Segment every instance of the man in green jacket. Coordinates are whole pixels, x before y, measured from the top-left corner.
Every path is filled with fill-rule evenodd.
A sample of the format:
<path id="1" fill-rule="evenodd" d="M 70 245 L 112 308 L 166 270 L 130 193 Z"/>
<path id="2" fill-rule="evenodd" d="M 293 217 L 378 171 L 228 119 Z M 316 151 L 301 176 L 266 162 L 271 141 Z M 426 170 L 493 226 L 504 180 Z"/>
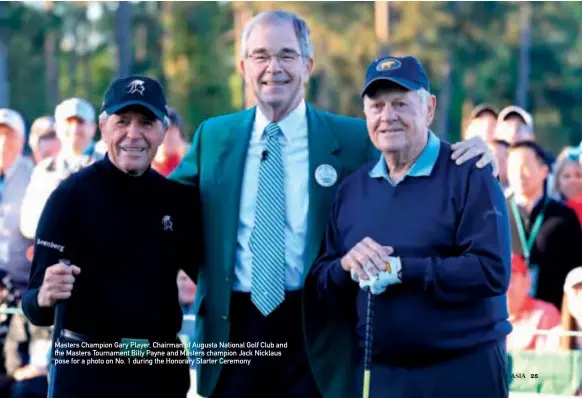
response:
<path id="1" fill-rule="evenodd" d="M 201 124 L 195 134 L 192 147 L 170 178 L 188 184 L 199 184 L 202 204 L 206 262 L 199 271 L 194 309 L 197 319 L 195 341 L 207 347 L 197 369 L 197 386 L 199 395 L 218 398 L 266 396 L 308 398 L 351 398 L 352 363 L 350 344 L 343 344 L 351 331 L 339 324 L 330 316 L 323 316 L 303 289 L 304 280 L 318 253 L 334 194 L 341 181 L 365 162 L 377 156 L 368 138 L 364 120 L 339 116 L 318 110 L 305 101 L 305 86 L 313 69 L 313 51 L 309 29 L 301 18 L 288 12 L 272 11 L 254 16 L 242 33 L 241 66 L 247 84 L 253 88 L 258 106 L 248 110 L 209 119 Z M 480 167 L 495 161 L 482 140 L 474 139 L 457 145 L 454 157 L 459 164 L 482 153 Z M 220 357 L 217 352 L 225 350 L 220 344 L 231 343 L 229 350 L 238 353 Z"/>

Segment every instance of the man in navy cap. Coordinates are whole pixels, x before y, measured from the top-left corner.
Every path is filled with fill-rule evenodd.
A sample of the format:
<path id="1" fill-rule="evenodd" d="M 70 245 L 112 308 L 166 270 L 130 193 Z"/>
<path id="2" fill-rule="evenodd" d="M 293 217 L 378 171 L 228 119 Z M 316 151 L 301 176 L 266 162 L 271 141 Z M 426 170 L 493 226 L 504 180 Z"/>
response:
<path id="1" fill-rule="evenodd" d="M 475 167 L 475 159 L 457 167 L 451 160 L 451 145 L 437 137 L 429 128 L 435 114 L 436 98 L 430 94 L 429 80 L 421 64 L 413 57 L 387 57 L 375 61 L 369 66 L 362 95 L 370 140 L 381 153 L 379 158 L 366 164 L 345 180 L 336 193 L 320 256 L 311 270 L 321 301 L 334 308 L 352 309 L 353 325 L 360 347 L 364 348 L 368 290 L 373 294 L 376 310 L 371 351 L 371 397 L 410 398 L 504 398 L 508 396 L 505 338 L 511 330 L 507 312 L 506 295 L 510 273 L 510 242 L 508 213 L 500 185 L 489 170 Z M 362 389 L 362 356 L 355 387 Z"/>
<path id="2" fill-rule="evenodd" d="M 189 387 L 189 366 L 178 340 L 182 317 L 176 282 L 180 267 L 195 279 L 200 250 L 196 245 L 200 240 L 198 224 L 199 198 L 195 187 L 187 187 L 168 180 L 152 169 L 151 163 L 169 125 L 164 91 L 157 81 L 141 76 L 133 76 L 114 81 L 106 93 L 99 118 L 100 129 L 108 150 L 105 158 L 73 174 L 59 185 L 47 201 L 38 226 L 28 293 L 23 297 L 23 311 L 33 324 L 47 326 L 55 320 L 56 348 L 50 378 L 50 391 L 54 397 L 71 398 L 185 397 Z M 55 315 L 55 304 L 65 306 L 61 317 Z"/>

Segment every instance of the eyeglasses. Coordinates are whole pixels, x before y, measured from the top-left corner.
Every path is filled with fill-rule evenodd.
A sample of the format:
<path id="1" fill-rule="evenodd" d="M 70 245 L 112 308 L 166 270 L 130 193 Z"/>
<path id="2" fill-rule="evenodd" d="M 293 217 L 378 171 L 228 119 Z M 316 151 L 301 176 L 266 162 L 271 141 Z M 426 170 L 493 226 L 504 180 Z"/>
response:
<path id="1" fill-rule="evenodd" d="M 291 64 L 295 62 L 302 57 L 299 53 L 292 51 L 284 51 L 274 55 L 270 55 L 261 52 L 248 55 L 247 58 L 251 60 L 254 63 L 259 65 L 264 64 L 270 63 L 275 56 L 280 64 Z"/>

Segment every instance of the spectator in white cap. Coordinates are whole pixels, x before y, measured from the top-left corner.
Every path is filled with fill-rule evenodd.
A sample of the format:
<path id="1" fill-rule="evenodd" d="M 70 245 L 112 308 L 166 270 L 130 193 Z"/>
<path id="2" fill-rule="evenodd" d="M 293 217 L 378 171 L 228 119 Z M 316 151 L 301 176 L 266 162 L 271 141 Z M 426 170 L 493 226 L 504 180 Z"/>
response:
<path id="1" fill-rule="evenodd" d="M 63 151 L 67 155 L 79 156 L 85 154 L 90 155 L 93 147 L 93 139 L 97 128 L 95 110 L 89 102 L 83 99 L 75 98 L 71 98 L 64 101 L 57 106 L 55 112 L 55 118 L 57 133 L 63 144 Z"/>
<path id="2" fill-rule="evenodd" d="M 93 140 L 96 130 L 96 111 L 88 101 L 78 98 L 71 98 L 64 101 L 57 106 L 55 112 L 55 122 L 56 132 L 61 144 L 61 148 L 57 156 L 48 158 L 40 162 L 36 167 L 33 174 L 22 205 L 21 230 L 25 237 L 34 238 L 37 224 L 47 199 L 60 182 L 79 169 L 91 164 L 103 156 L 94 150 Z"/>
<path id="3" fill-rule="evenodd" d="M 531 115 L 522 108 L 514 105 L 511 105 L 501 110 L 498 116 L 495 134 L 497 139 L 500 139 L 512 144 L 519 141 L 535 141 L 535 137 L 533 125 L 533 119 Z"/>
<path id="4" fill-rule="evenodd" d="M 525 141 L 536 142 L 533 119 L 532 115 L 521 107 L 515 105 L 511 105 L 503 109 L 499 113 L 495 134 L 496 140 L 502 140 L 512 145 L 516 143 Z M 555 156 L 549 151 L 542 149 L 545 161 L 549 168 L 549 172 L 545 182 L 545 188 L 546 192 L 550 192 L 555 180 L 554 171 Z"/>
<path id="5" fill-rule="evenodd" d="M 22 116 L 16 111 L 9 109 L 0 109 L 0 270 L 4 270 L 19 287 L 26 287 L 30 270 L 30 264 L 26 257 L 26 250 L 31 243 L 23 238 L 19 232 L 20 206 L 32 173 L 33 167 L 32 159 L 22 156 L 25 139 L 25 125 Z"/>

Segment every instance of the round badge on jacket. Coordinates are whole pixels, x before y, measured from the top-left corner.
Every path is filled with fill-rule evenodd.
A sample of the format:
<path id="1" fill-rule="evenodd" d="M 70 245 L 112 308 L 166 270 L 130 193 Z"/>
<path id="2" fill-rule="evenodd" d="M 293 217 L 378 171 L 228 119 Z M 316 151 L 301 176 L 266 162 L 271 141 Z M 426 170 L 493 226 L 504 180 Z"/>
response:
<path id="1" fill-rule="evenodd" d="M 336 183 L 338 176 L 337 172 L 331 165 L 327 164 L 323 164 L 318 166 L 315 172 L 315 178 L 318 184 L 324 187 L 330 187 Z"/>

